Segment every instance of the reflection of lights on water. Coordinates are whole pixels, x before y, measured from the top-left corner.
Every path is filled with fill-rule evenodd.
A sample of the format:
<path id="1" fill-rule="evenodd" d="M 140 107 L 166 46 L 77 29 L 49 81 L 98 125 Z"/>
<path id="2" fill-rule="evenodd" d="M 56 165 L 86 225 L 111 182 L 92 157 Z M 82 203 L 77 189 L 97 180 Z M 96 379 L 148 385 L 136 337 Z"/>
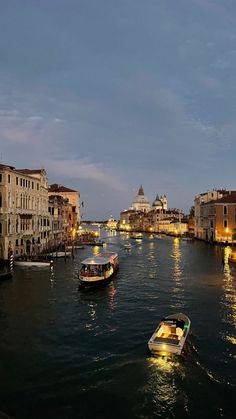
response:
<path id="1" fill-rule="evenodd" d="M 94 246 L 93 249 L 93 253 L 94 255 L 98 255 L 100 253 L 100 249 L 99 246 Z"/>
<path id="2" fill-rule="evenodd" d="M 233 277 L 231 274 L 231 272 L 229 264 L 229 255 L 230 257 L 232 251 L 230 247 L 228 246 L 224 248 L 224 253 L 223 257 L 224 261 L 224 270 L 223 272 L 224 276 L 223 287 L 224 291 L 223 302 L 224 306 L 231 312 L 227 315 L 229 315 L 229 318 L 235 327 L 236 324 L 236 295 L 234 285 Z M 234 338 L 230 337 L 226 337 L 227 340 L 233 339 L 235 345 L 235 343 Z"/>
<path id="3" fill-rule="evenodd" d="M 109 288 L 109 305 L 112 310 L 114 310 L 115 306 L 115 296 L 117 292 L 116 287 L 115 289 L 114 285 L 111 285 Z"/>
<path id="4" fill-rule="evenodd" d="M 185 370 L 182 364 L 175 357 L 167 356 L 169 357 L 159 356 L 157 357 L 151 357 L 148 361 L 148 376 L 146 390 L 150 396 L 151 393 L 153 398 L 155 405 L 156 412 L 153 413 L 162 418 L 162 412 L 166 412 L 166 409 L 168 405 L 168 410 L 172 409 L 176 404 L 178 398 L 179 388 L 178 384 L 175 383 L 175 379 L 176 375 L 181 376 L 183 379 L 185 375 Z M 184 405 L 185 410 L 188 411 L 188 400 L 186 394 L 182 394 L 182 398 Z"/>
<path id="5" fill-rule="evenodd" d="M 180 242 L 179 238 L 175 238 L 173 242 L 173 251 L 172 256 L 174 259 L 174 276 L 177 280 L 178 279 L 181 277 L 182 273 L 181 266 L 180 268 L 181 257 L 182 255 L 180 249 Z"/>
<path id="6" fill-rule="evenodd" d="M 169 355 L 171 354 L 165 355 L 164 354 L 156 357 L 152 357 L 148 359 L 148 363 L 151 368 L 152 366 L 156 368 L 167 372 L 171 372 L 176 369 L 183 369 L 180 363 L 176 358 L 176 357 Z"/>
<path id="7" fill-rule="evenodd" d="M 50 282 L 51 286 L 53 286 L 55 281 L 55 279 L 54 268 L 52 264 L 50 267 Z"/>

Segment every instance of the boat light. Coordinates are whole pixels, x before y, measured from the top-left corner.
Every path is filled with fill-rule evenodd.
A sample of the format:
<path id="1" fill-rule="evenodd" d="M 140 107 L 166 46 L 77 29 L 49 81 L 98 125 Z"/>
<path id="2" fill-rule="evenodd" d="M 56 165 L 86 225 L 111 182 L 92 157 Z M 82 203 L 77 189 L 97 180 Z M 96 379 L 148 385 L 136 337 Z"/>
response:
<path id="1" fill-rule="evenodd" d="M 163 350 L 167 349 L 166 348 L 166 344 L 163 344 L 162 347 Z"/>

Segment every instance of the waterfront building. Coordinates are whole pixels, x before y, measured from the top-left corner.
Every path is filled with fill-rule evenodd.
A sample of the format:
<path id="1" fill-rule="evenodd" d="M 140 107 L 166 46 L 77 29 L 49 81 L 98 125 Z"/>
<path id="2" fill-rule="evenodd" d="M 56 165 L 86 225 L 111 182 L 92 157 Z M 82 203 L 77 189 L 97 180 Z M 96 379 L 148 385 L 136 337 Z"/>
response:
<path id="1" fill-rule="evenodd" d="M 119 229 L 122 231 L 130 231 L 131 229 L 131 223 L 132 215 L 136 213 L 137 212 L 133 209 L 127 209 L 129 210 L 125 210 L 120 213 Z"/>
<path id="2" fill-rule="evenodd" d="M 34 170 L 28 169 L 16 169 L 12 166 L 0 164 L 0 260 L 8 260 L 10 255 L 17 256 L 25 254 L 36 254 L 41 251 L 46 246 L 49 235 L 50 225 L 49 227 L 48 204 L 48 182 L 47 175 L 44 169 L 38 169 Z"/>
<path id="3" fill-rule="evenodd" d="M 231 200 L 236 191 L 228 191 L 224 189 L 220 189 L 216 190 L 212 190 L 195 196 L 194 204 L 195 232 L 195 237 L 206 241 L 211 240 L 218 241 L 217 232 L 215 232 L 216 224 L 216 211 L 215 202 L 219 201 L 220 204 L 222 198 L 228 199 L 229 195 L 231 195 Z M 221 225 L 218 231 L 222 232 Z M 217 212 L 218 216 L 219 219 L 219 212 Z M 223 220 L 222 223 L 223 226 Z"/>
<path id="4" fill-rule="evenodd" d="M 231 244 L 236 242 L 236 191 L 227 191 L 221 198 L 207 202 L 202 204 L 201 209 L 201 218 L 203 233 L 201 238 L 206 241 L 222 243 L 227 243 Z"/>
<path id="5" fill-rule="evenodd" d="M 112 215 L 111 215 L 107 222 L 106 226 L 108 229 L 115 230 L 117 227 L 117 222 L 113 217 Z"/>
<path id="6" fill-rule="evenodd" d="M 71 189 L 59 184 L 53 184 L 49 186 L 48 194 L 51 196 L 54 195 L 58 196 L 59 194 L 62 198 L 68 199 L 69 205 L 70 203 L 72 207 L 71 220 L 71 225 L 72 233 L 75 234 L 80 224 L 80 193 L 77 191 Z"/>
<path id="7" fill-rule="evenodd" d="M 50 224 L 50 228 L 49 247 L 56 247 L 62 243 L 66 243 L 70 239 L 70 235 L 72 230 L 72 213 L 73 215 L 72 206 L 68 200 L 59 195 L 49 195 L 48 208 Z"/>
<path id="8" fill-rule="evenodd" d="M 151 207 L 148 200 L 144 194 L 143 188 L 141 185 L 138 192 L 132 203 L 132 208 L 123 211 L 120 213 L 119 230 L 132 231 L 157 232 L 163 232 L 167 234 L 177 234 L 175 230 L 178 230 L 178 234 L 181 235 L 188 233 L 188 223 L 183 223 L 183 215 L 182 211 L 175 209 L 168 209 L 168 203 L 166 195 L 161 196 L 157 195 Z M 178 228 L 176 228 L 176 218 L 178 221 Z"/>

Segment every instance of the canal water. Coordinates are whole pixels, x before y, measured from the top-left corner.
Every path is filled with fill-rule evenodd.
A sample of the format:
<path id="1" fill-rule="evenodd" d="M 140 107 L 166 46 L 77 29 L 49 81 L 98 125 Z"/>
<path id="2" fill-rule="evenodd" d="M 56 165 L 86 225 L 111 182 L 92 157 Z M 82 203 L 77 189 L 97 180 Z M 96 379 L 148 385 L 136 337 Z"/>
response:
<path id="1" fill-rule="evenodd" d="M 235 418 L 236 376 L 236 273 L 228 263 L 229 250 L 210 246 L 198 241 L 190 242 L 175 238 L 143 236 L 143 240 L 135 240 L 126 235 L 113 232 L 106 237 L 106 250 L 119 252 L 120 268 L 111 285 L 95 290 L 78 290 L 78 272 L 81 260 L 100 249 L 89 247 L 77 250 L 74 260 L 56 260 L 52 269 L 15 268 L 13 280 L 0 282 L 0 410 L 16 419 L 79 418 L 180 418 Z M 153 358 L 148 351 L 147 342 L 162 317 L 175 312 L 183 312 L 190 317 L 192 324 L 186 355 L 174 358 Z M 132 242 L 132 250 L 125 250 L 124 244 Z"/>

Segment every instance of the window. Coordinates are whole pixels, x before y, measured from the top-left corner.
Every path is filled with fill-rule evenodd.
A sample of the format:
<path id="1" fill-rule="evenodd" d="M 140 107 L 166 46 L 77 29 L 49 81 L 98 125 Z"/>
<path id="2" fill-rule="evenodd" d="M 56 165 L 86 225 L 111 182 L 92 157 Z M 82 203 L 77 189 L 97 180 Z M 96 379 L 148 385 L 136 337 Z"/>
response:
<path id="1" fill-rule="evenodd" d="M 32 180 L 32 189 L 34 189 L 34 182 Z"/>
<path id="2" fill-rule="evenodd" d="M 0 192 L 0 209 L 2 206 L 2 194 Z"/>
<path id="3" fill-rule="evenodd" d="M 37 190 L 39 190 L 39 184 L 37 184 Z"/>
<path id="4" fill-rule="evenodd" d="M 22 186 L 22 178 L 20 178 L 20 186 Z"/>
<path id="5" fill-rule="evenodd" d="M 228 220 L 224 220 L 224 228 L 228 228 Z"/>
<path id="6" fill-rule="evenodd" d="M 16 246 L 18 246 L 18 239 L 16 239 Z"/>
<path id="7" fill-rule="evenodd" d="M 227 215 L 228 213 L 228 207 L 225 205 L 224 204 L 223 211 L 224 215 Z"/>
<path id="8" fill-rule="evenodd" d="M 25 179 L 23 179 L 23 187 L 25 187 Z"/>
<path id="9" fill-rule="evenodd" d="M 12 182 L 11 181 L 11 178 L 9 174 L 8 176 L 8 183 Z"/>
<path id="10" fill-rule="evenodd" d="M 2 223 L 0 223 L 0 235 L 2 235 Z"/>
<path id="11" fill-rule="evenodd" d="M 2 183 L 2 173 L 0 173 L 0 183 Z"/>
<path id="12" fill-rule="evenodd" d="M 18 177 L 16 177 L 16 185 L 18 185 Z"/>

